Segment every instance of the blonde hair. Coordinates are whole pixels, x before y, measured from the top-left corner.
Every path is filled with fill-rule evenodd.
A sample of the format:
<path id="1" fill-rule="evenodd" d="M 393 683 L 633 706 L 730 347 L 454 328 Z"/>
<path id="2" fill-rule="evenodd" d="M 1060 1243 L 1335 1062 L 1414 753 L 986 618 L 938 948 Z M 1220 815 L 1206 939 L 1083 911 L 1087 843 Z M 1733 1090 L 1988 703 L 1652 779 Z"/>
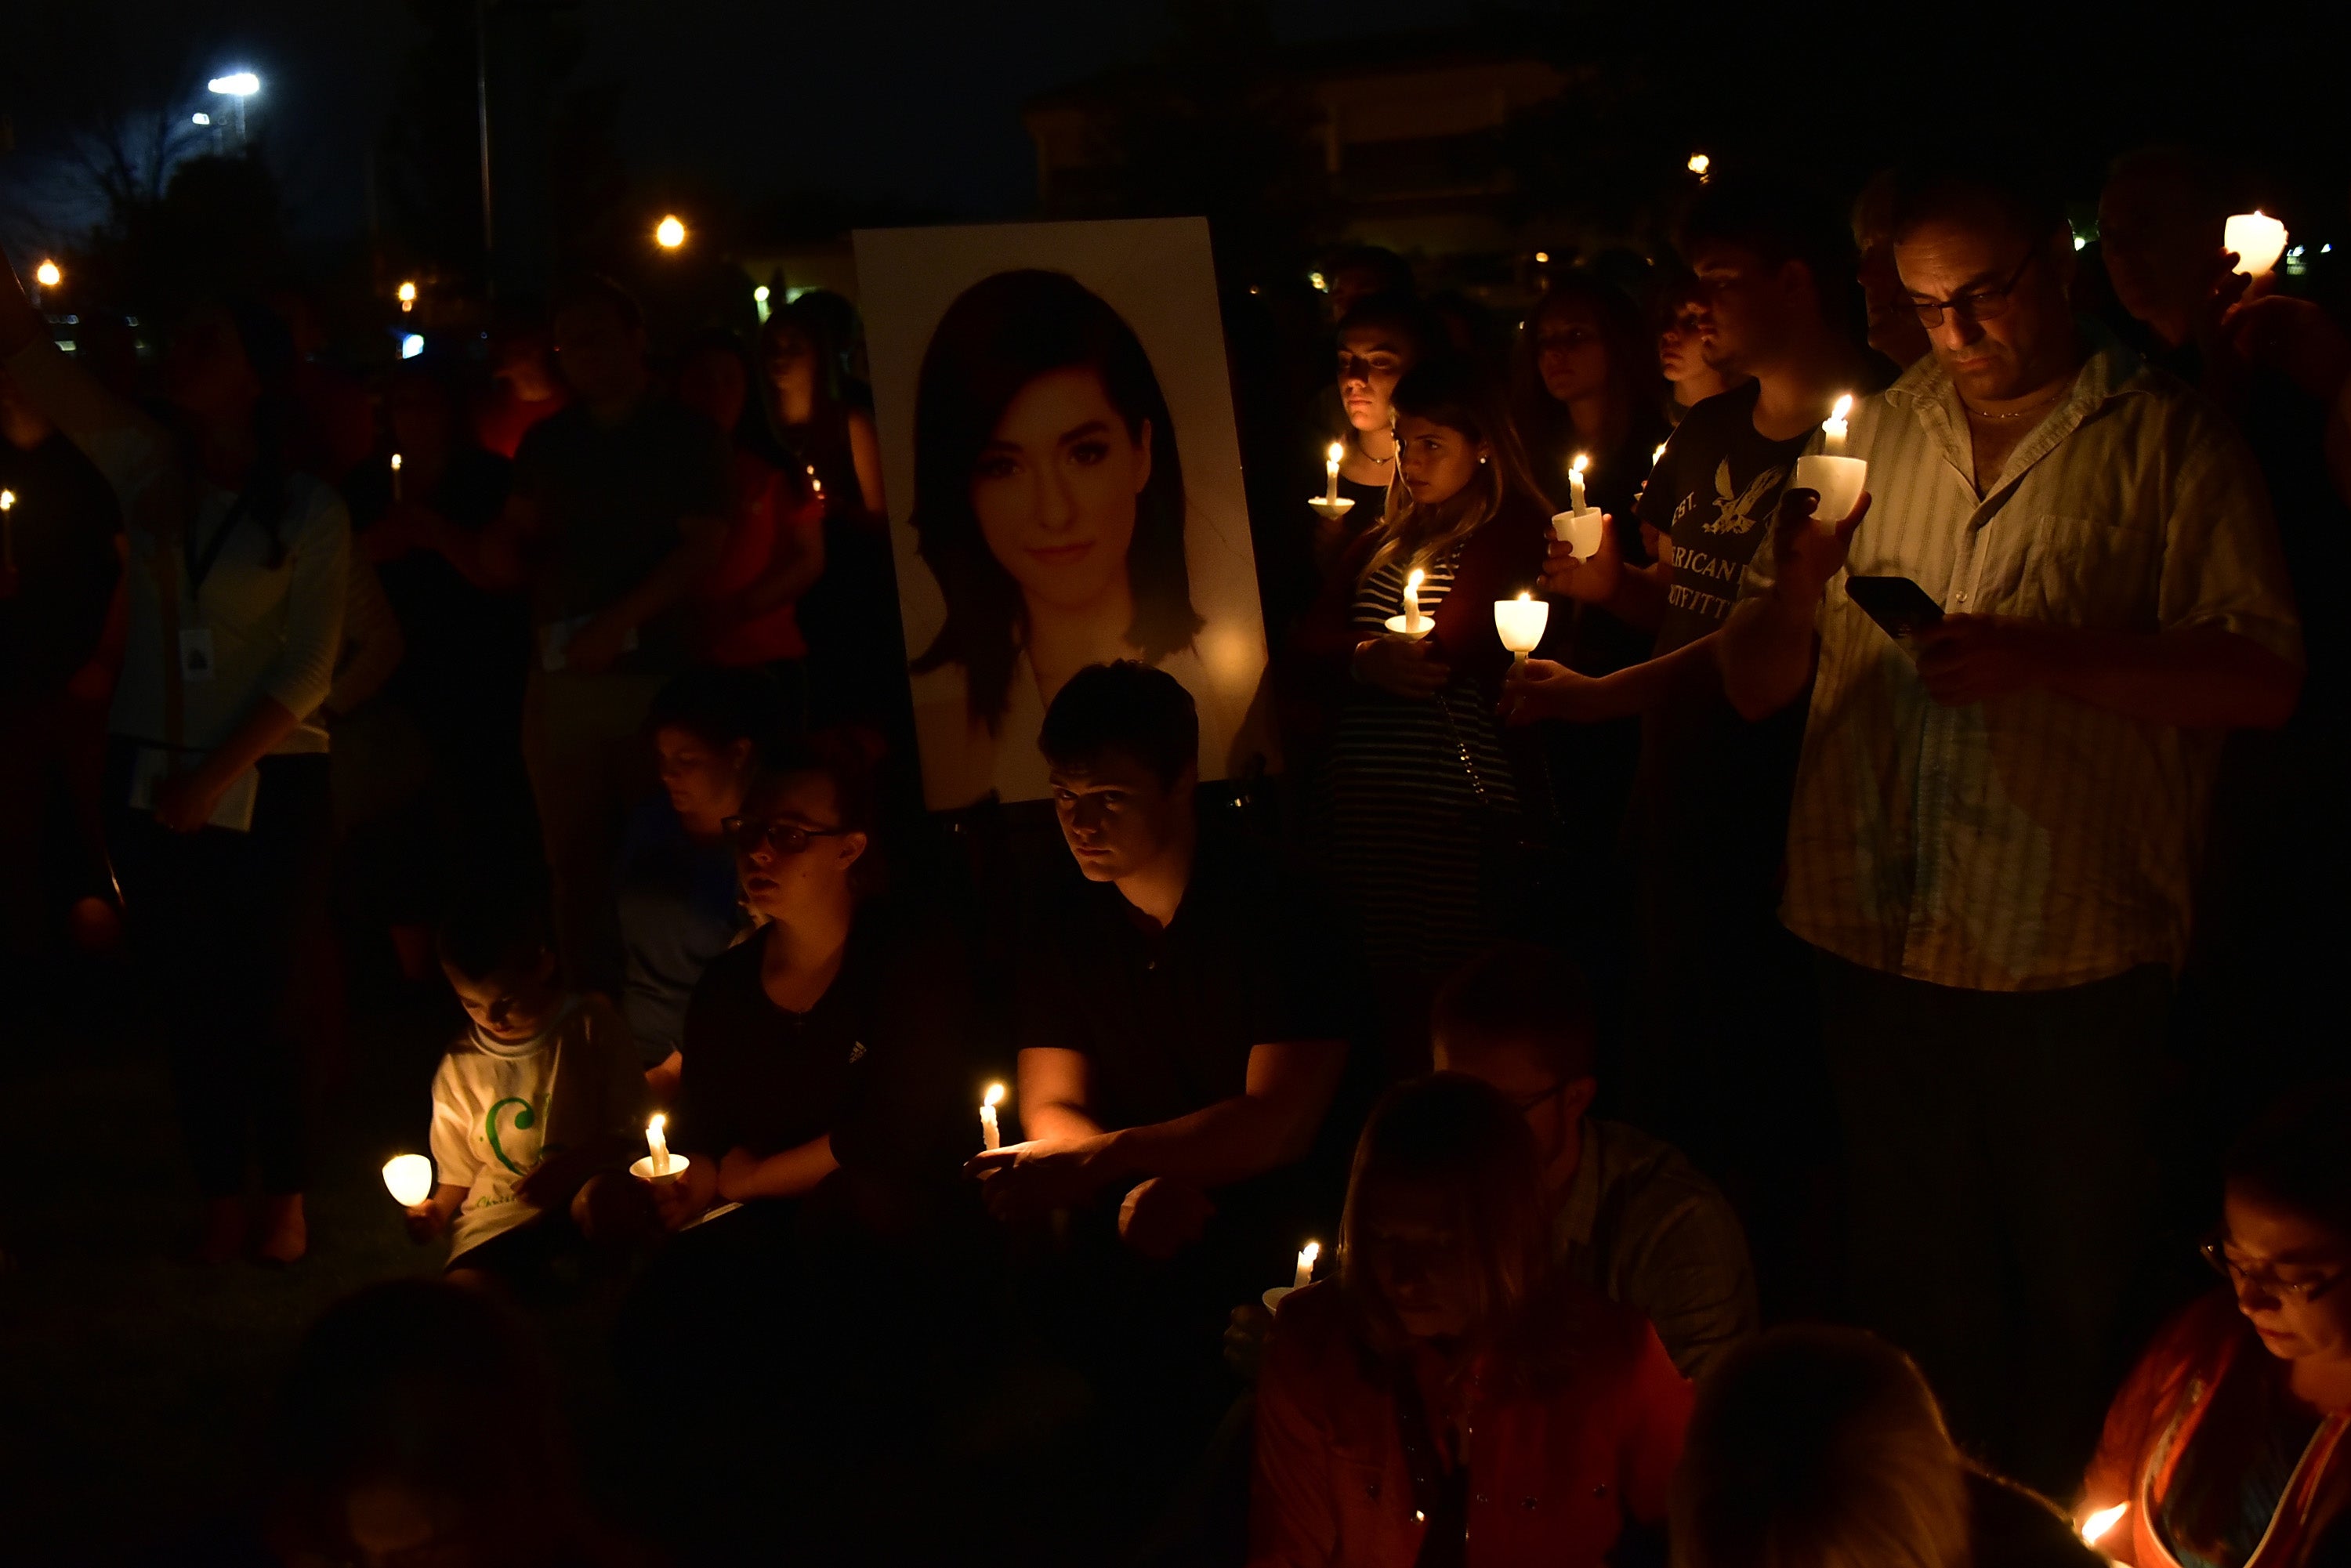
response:
<path id="1" fill-rule="evenodd" d="M 1400 442 L 1396 458 L 1399 482 L 1391 483 L 1378 541 L 1359 577 L 1359 586 L 1394 562 L 1401 570 L 1442 559 L 1500 511 L 1506 499 L 1516 491 L 1549 515 L 1531 476 L 1499 387 L 1458 358 L 1417 365 L 1400 380 L 1391 402 L 1399 417 L 1410 414 L 1458 432 L 1489 450 L 1468 485 L 1446 500 L 1424 507 L 1414 502 L 1401 480 L 1403 455 Z"/>
<path id="2" fill-rule="evenodd" d="M 1966 1568 L 1971 1559 L 1965 1462 L 1949 1439 L 1932 1394 L 1907 1356 L 1870 1334 L 1853 1330 L 1802 1325 L 1776 1331 L 1735 1351 L 1700 1387 L 1669 1503 L 1672 1568 Z"/>

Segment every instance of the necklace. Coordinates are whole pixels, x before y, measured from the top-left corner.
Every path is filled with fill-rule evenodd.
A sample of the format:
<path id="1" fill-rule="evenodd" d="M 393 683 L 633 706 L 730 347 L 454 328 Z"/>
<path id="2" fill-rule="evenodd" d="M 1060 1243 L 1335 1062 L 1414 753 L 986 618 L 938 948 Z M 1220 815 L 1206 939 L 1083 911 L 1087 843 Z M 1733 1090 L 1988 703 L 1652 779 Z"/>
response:
<path id="1" fill-rule="evenodd" d="M 2013 421 L 2038 411 L 2057 401 L 2070 388 L 2070 384 L 2057 389 L 2047 396 L 2024 408 L 2009 413 L 1996 413 L 1977 409 L 1961 399 L 1963 408 L 1970 417 L 1987 421 L 2001 422 Z"/>

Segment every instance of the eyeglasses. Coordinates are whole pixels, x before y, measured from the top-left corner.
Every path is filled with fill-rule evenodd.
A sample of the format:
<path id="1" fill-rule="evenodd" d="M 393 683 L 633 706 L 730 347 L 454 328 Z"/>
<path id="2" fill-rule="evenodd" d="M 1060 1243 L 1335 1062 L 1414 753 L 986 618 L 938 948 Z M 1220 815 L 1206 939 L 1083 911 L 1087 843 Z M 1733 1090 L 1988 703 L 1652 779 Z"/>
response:
<path id="1" fill-rule="evenodd" d="M 2311 1280 L 2282 1281 L 2270 1270 L 2247 1268 L 2233 1261 L 2227 1254 L 2224 1237 L 2209 1238 L 2198 1245 L 2199 1253 L 2211 1269 L 2238 1289 L 2250 1284 L 2264 1295 L 2304 1305 L 2325 1297 L 2351 1275 L 2351 1270 L 2340 1270 L 2329 1276 Z"/>
<path id="2" fill-rule="evenodd" d="M 1978 324 L 2005 316 L 2011 305 L 2013 289 L 2043 252 L 2036 246 L 2005 281 L 1992 287 L 1976 290 L 1940 302 L 1914 298 L 1910 301 L 1922 325 L 1931 329 L 1941 325 L 1947 310 L 1955 312 Z"/>
<path id="3" fill-rule="evenodd" d="M 1568 1087 L 1569 1081 L 1563 1080 L 1532 1092 L 1511 1097 L 1510 1103 L 1520 1114 L 1524 1115 L 1558 1096 Z"/>
<path id="4" fill-rule="evenodd" d="M 811 828 L 797 823 L 737 816 L 722 820 L 721 829 L 738 855 L 748 856 L 764 848 L 779 856 L 794 856 L 805 851 L 815 838 L 843 836 L 848 830 Z"/>

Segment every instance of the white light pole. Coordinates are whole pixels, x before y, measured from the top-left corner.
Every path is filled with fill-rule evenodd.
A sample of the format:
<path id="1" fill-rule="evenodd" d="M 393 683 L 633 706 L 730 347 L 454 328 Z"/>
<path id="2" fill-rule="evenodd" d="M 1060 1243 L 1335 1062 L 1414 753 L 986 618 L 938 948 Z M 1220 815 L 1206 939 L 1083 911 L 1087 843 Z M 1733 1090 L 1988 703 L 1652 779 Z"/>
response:
<path id="1" fill-rule="evenodd" d="M 207 85 L 210 91 L 232 98 L 235 105 L 236 123 L 240 152 L 246 146 L 246 99 L 260 90 L 261 84 L 257 76 L 249 71 L 241 71 L 210 80 Z"/>

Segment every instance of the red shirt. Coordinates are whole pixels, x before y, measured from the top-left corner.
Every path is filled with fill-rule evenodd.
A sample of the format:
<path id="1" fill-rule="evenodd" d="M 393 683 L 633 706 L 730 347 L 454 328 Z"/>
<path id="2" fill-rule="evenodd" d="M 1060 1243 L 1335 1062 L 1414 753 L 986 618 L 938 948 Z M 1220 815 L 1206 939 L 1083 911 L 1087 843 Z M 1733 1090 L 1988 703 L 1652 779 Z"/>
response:
<path id="1" fill-rule="evenodd" d="M 797 624 L 794 603 L 787 601 L 747 621 L 724 616 L 726 606 L 764 577 L 780 548 L 795 540 L 802 550 L 814 547 L 821 535 L 824 504 L 815 497 L 799 498 L 774 467 L 750 453 L 737 449 L 733 452 L 733 476 L 737 499 L 736 520 L 720 561 L 700 589 L 701 599 L 721 612 L 724 628 L 705 650 L 712 663 L 736 667 L 805 657 L 809 650 Z"/>
<path id="2" fill-rule="evenodd" d="M 1468 1393 L 1468 1559 L 1473 1568 L 1540 1563 L 1563 1568 L 1600 1568 L 1627 1521 L 1663 1522 L 1668 1481 L 1679 1458 L 1693 1393 L 1643 1317 L 1579 1289 L 1540 1309 L 1552 1317 L 1561 1362 L 1528 1391 L 1499 1392 L 1489 1378 Z M 1270 1342 L 1258 1397 L 1249 1568 L 1412 1568 L 1423 1545 L 1391 1385 L 1366 1359 L 1344 1315 L 1336 1284 L 1323 1281 L 1283 1299 Z M 1443 1420 L 1429 1399 L 1431 1424 Z"/>

